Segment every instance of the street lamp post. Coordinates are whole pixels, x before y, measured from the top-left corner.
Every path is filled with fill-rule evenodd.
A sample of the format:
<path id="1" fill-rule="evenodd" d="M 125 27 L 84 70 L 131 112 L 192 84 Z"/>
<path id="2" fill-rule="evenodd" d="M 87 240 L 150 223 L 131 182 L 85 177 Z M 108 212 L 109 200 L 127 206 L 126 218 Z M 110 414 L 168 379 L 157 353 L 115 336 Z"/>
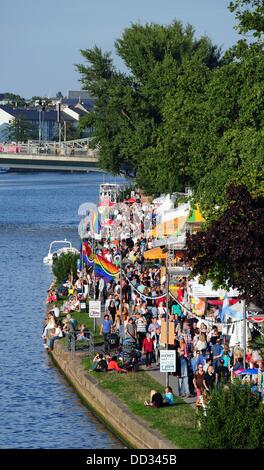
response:
<path id="1" fill-rule="evenodd" d="M 168 250 L 167 255 L 166 269 L 167 279 L 167 303 L 166 322 L 166 350 L 168 350 L 169 344 L 169 294 L 170 278 L 169 265 L 170 253 Z M 169 374 L 170 373 L 166 372 L 166 387 L 170 386 L 169 385 Z"/>
<path id="2" fill-rule="evenodd" d="M 40 147 L 42 137 L 41 126 L 42 118 L 41 120 L 42 108 L 40 108 L 38 109 L 39 117 L 39 127 L 38 132 L 39 130 L 39 145 Z"/>
<path id="3" fill-rule="evenodd" d="M 243 302 L 243 358 L 244 368 L 246 368 L 246 358 L 247 340 L 247 328 L 246 311 L 246 304 L 245 300 L 241 301 Z"/>
<path id="4" fill-rule="evenodd" d="M 121 235 L 120 237 L 120 319 L 122 319 L 122 252 L 121 239 Z"/>

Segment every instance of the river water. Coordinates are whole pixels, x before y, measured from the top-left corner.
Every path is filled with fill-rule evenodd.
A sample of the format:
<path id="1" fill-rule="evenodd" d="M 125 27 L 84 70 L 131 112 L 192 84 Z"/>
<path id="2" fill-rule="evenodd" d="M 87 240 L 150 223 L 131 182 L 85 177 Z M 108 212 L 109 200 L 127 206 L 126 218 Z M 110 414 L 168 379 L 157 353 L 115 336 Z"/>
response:
<path id="1" fill-rule="evenodd" d="M 0 264 L 1 296 L 0 387 L 0 448 L 60 448 L 96 448 L 101 449 L 122 448 L 120 441 L 99 422 L 82 403 L 52 362 L 43 346 L 41 338 L 44 313 L 46 292 L 51 282 L 52 277 L 50 269 L 42 264 L 43 257 L 48 254 L 49 242 L 66 238 L 72 241 L 74 246 L 79 247 L 78 230 L 78 206 L 84 202 L 97 202 L 99 184 L 105 181 L 120 182 L 115 179 L 99 173 L 78 174 L 48 173 L 8 173 L 0 175 Z"/>

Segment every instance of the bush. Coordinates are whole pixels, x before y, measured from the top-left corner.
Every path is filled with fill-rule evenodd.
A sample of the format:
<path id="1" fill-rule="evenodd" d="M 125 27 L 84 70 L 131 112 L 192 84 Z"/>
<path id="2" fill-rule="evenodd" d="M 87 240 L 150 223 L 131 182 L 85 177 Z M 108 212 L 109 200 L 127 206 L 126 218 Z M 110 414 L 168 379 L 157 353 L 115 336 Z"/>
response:
<path id="1" fill-rule="evenodd" d="M 242 385 L 240 381 L 236 381 L 229 386 L 222 387 L 220 391 L 214 391 L 208 406 L 206 416 L 202 415 L 201 420 L 201 436 L 204 448 L 227 449 L 237 449 L 264 448 L 264 406 L 260 401 L 259 397 L 252 393 L 248 385 Z"/>
<path id="2" fill-rule="evenodd" d="M 79 259 L 79 255 L 77 253 L 77 255 L 73 253 L 67 253 L 62 255 L 55 261 L 54 261 L 52 269 L 58 285 L 62 283 L 68 276 L 71 271 L 72 270 L 74 277 L 76 277 L 77 271 L 77 260 Z"/>

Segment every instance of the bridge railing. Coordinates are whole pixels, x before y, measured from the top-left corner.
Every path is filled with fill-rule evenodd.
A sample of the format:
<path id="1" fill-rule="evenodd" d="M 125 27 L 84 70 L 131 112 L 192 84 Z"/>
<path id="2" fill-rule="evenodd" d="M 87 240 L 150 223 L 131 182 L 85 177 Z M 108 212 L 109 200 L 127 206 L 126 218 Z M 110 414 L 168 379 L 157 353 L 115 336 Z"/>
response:
<path id="1" fill-rule="evenodd" d="M 80 139 L 78 140 L 69 141 L 61 142 L 48 142 L 30 141 L 26 143 L 0 143 L 0 153 L 8 154 L 25 155 L 47 156 L 68 157 L 75 157 L 93 158 L 97 161 L 99 148 L 93 149 L 90 146 L 90 139 Z"/>

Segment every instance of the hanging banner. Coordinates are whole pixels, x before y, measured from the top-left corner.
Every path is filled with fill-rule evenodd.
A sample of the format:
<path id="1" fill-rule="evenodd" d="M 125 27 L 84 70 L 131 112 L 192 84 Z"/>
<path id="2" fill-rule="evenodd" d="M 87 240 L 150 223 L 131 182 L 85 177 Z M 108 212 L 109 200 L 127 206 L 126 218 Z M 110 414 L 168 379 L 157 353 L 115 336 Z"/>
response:
<path id="1" fill-rule="evenodd" d="M 205 299 L 197 298 L 195 298 L 194 306 L 195 312 L 198 316 L 200 316 L 204 315 L 205 311 Z"/>
<path id="2" fill-rule="evenodd" d="M 166 344 L 167 340 L 167 327 L 166 322 L 167 321 L 163 320 L 161 322 L 161 334 L 160 341 L 162 344 Z M 175 327 L 174 322 L 169 321 L 169 336 L 168 340 L 169 342 L 168 344 L 172 345 L 174 344 L 175 336 Z"/>

